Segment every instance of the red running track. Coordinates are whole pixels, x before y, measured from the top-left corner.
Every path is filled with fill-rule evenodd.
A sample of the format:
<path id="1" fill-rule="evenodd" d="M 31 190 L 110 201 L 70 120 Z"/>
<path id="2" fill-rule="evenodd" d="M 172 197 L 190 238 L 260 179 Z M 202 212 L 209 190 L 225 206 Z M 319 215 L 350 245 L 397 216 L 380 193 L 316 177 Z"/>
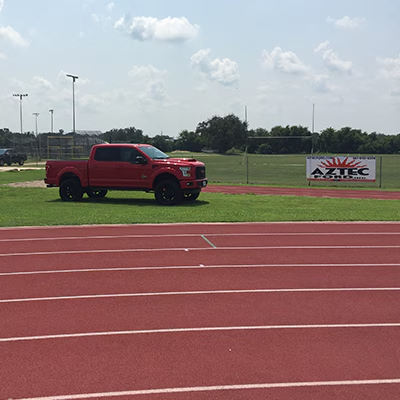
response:
<path id="1" fill-rule="evenodd" d="M 284 399 L 400 399 L 400 223 L 255 223 L 251 224 L 209 224 L 109 226 L 0 229 L 0 398 L 60 400 L 104 398 L 109 399 Z"/>
<path id="2" fill-rule="evenodd" d="M 321 197 L 332 198 L 343 198 L 366 199 L 396 200 L 400 200 L 400 192 L 396 191 L 370 190 L 338 189 L 312 188 L 313 187 L 303 188 L 288 188 L 259 186 L 229 186 L 209 185 L 202 191 L 214 193 L 237 194 L 246 194 L 251 193 L 261 195 L 295 196 Z"/>

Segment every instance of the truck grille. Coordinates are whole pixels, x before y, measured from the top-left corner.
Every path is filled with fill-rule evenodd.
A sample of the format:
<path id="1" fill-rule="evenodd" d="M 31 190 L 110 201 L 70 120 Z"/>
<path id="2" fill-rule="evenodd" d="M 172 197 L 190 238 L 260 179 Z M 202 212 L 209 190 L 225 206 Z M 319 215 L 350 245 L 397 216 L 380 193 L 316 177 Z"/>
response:
<path id="1" fill-rule="evenodd" d="M 206 177 L 206 171 L 204 166 L 200 167 L 196 167 L 196 179 L 205 179 Z"/>

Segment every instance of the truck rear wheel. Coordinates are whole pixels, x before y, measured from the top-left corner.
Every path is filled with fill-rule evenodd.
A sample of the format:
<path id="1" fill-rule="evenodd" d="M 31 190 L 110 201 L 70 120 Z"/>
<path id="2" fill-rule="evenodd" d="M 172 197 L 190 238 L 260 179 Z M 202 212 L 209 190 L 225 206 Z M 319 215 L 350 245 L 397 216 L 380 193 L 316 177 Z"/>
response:
<path id="1" fill-rule="evenodd" d="M 78 201 L 82 199 L 84 191 L 78 179 L 67 179 L 61 183 L 59 191 L 60 196 L 63 201 Z"/>
<path id="2" fill-rule="evenodd" d="M 18 163 L 20 166 L 24 165 L 24 159 L 20 158 L 22 159 L 19 159 Z"/>
<path id="3" fill-rule="evenodd" d="M 173 180 L 164 180 L 157 184 L 155 188 L 155 197 L 158 203 L 162 205 L 174 205 L 180 202 L 182 198 L 182 193 L 181 189 L 178 184 L 178 183 Z"/>

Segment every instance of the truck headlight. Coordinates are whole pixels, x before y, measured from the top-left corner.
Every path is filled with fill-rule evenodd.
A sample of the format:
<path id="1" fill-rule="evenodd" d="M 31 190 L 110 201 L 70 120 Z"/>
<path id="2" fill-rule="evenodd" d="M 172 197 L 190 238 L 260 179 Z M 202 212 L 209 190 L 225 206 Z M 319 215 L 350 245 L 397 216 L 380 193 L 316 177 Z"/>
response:
<path id="1" fill-rule="evenodd" d="M 182 173 L 183 177 L 191 177 L 190 171 L 191 169 L 191 167 L 180 167 L 180 169 Z"/>

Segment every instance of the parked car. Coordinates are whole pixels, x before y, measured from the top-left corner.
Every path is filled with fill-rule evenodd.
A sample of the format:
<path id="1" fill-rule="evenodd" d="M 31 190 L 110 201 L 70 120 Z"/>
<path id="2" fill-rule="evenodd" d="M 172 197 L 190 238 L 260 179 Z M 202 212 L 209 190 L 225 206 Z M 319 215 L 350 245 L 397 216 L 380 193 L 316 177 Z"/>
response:
<path id="1" fill-rule="evenodd" d="M 27 155 L 22 153 L 19 153 L 12 149 L 0 149 L 0 166 L 2 166 L 5 164 L 11 166 L 12 163 L 17 163 L 22 166 L 27 159 Z"/>

